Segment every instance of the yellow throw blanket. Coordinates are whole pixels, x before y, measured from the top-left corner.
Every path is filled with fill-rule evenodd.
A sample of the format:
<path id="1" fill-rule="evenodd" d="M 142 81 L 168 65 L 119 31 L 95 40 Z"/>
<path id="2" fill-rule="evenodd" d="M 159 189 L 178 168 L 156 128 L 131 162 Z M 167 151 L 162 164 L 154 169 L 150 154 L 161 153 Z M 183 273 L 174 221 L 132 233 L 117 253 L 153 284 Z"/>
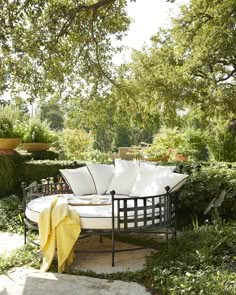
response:
<path id="1" fill-rule="evenodd" d="M 57 249 L 58 263 L 58 272 L 63 272 L 65 267 L 72 263 L 74 255 L 74 246 L 81 232 L 80 219 L 78 212 L 68 206 L 67 201 L 63 197 L 59 196 L 55 196 L 52 200 L 50 206 L 42 211 L 39 216 L 39 227 L 40 245 L 44 256 L 41 271 L 46 271 L 49 269 L 55 254 L 55 250 Z"/>

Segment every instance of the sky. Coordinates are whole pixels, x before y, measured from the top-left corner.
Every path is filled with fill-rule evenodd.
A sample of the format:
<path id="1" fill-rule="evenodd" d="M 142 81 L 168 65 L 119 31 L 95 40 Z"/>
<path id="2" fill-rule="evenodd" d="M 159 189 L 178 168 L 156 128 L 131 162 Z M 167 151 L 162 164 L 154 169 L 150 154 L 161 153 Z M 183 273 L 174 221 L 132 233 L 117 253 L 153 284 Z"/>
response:
<path id="1" fill-rule="evenodd" d="M 122 40 L 122 44 L 130 48 L 140 50 L 144 44 L 151 45 L 150 37 L 156 33 L 160 27 L 167 27 L 170 23 L 171 16 L 176 16 L 179 12 L 179 5 L 183 4 L 187 4 L 190 0 L 176 0 L 174 3 L 166 2 L 166 0 L 136 0 L 131 2 L 128 0 L 128 6 L 127 10 L 129 15 L 133 20 L 130 26 L 127 36 Z M 123 61 L 128 61 L 130 54 L 130 49 L 126 53 L 120 54 L 115 57 L 114 62 L 119 64 Z"/>

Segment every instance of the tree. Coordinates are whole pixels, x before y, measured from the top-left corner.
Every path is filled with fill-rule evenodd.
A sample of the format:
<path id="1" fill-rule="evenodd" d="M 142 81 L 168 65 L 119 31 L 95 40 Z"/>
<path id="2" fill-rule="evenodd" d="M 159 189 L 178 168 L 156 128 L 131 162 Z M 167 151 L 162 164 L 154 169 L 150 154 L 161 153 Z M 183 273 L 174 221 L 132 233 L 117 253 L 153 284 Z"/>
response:
<path id="1" fill-rule="evenodd" d="M 183 68 L 189 77 L 190 81 L 193 83 L 192 92 L 195 98 L 192 104 L 197 104 L 210 113 L 236 113 L 236 104 L 235 100 L 236 92 L 236 53 L 235 49 L 236 35 L 236 30 L 235 26 L 236 18 L 236 2 L 233 0 L 192 0 L 189 6 L 182 6 L 182 14 L 180 18 L 175 19 L 173 28 L 171 30 L 171 35 L 176 45 L 176 55 L 183 60 Z M 210 107 L 214 104 L 214 108 Z"/>
<path id="2" fill-rule="evenodd" d="M 41 104 L 40 105 L 39 112 L 40 110 L 40 116 L 42 120 L 46 120 L 49 122 L 50 126 L 51 129 L 58 130 L 62 130 L 64 126 L 64 115 L 65 109 L 64 111 L 59 100 L 55 96 L 48 101 Z"/>
<path id="3" fill-rule="evenodd" d="M 126 104 L 127 108 L 137 110 L 143 119 L 150 113 L 159 113 L 161 121 L 170 126 L 178 125 L 179 115 L 183 110 L 196 108 L 203 111 L 205 115 L 213 117 L 219 113 L 232 118 L 236 111 L 236 53 L 235 49 L 236 37 L 235 31 L 236 15 L 236 2 L 232 0 L 191 0 L 189 4 L 182 6 L 182 13 L 174 19 L 171 27 L 167 29 L 160 29 L 152 38 L 152 47 L 144 47 L 139 51 L 133 51 L 132 61 L 121 68 L 118 82 L 120 86 L 120 104 Z"/>
<path id="4" fill-rule="evenodd" d="M 125 10 L 126 0 L 80 0 L 76 1 L 70 0 L 38 0 L 34 1 L 24 0 L 15 0 L 13 1 L 0 1 L 0 8 L 1 12 L 0 19 L 0 49 L 1 53 L 0 68 L 0 91 L 10 89 L 13 94 L 22 91 L 27 94 L 29 98 L 44 98 L 55 91 L 59 91 L 62 97 L 68 97 L 73 94 L 88 92 L 93 93 L 107 88 L 107 84 L 112 80 L 111 67 L 111 56 L 117 50 L 112 43 L 112 38 L 121 38 L 127 29 L 130 21 Z"/>

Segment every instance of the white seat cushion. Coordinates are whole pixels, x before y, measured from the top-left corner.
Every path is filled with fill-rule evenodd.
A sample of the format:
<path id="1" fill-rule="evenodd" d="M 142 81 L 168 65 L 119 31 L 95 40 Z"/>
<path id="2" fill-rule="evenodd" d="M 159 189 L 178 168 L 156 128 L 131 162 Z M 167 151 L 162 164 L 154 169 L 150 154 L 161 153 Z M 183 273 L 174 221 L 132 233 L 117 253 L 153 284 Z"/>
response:
<path id="1" fill-rule="evenodd" d="M 129 161 L 117 159 L 115 159 L 115 166 L 114 175 L 111 182 L 110 186 L 108 188 L 107 193 L 110 193 L 110 191 L 115 190 L 116 194 L 127 195 L 129 195 L 131 192 L 136 179 L 139 165 L 139 161 Z"/>
<path id="2" fill-rule="evenodd" d="M 67 183 L 71 188 L 74 194 L 79 196 L 82 195 L 95 194 L 96 190 L 94 182 L 92 177 L 87 167 L 83 167 L 74 169 L 61 169 L 60 172 Z"/>
<path id="3" fill-rule="evenodd" d="M 80 217 L 81 225 L 81 229 L 112 229 L 112 208 L 111 203 L 103 206 L 99 205 L 87 206 L 86 205 L 80 206 L 73 206 L 73 209 L 77 211 Z M 40 212 L 51 205 L 52 200 L 55 196 L 55 195 L 40 197 L 31 201 L 27 204 L 25 214 L 27 218 L 33 222 L 38 223 L 39 219 Z M 88 200 L 92 201 L 94 195 L 83 197 L 77 197 L 69 194 L 67 195 L 60 195 L 59 202 L 61 198 L 62 199 L 69 199 L 74 200 L 80 203 Z M 156 224 L 159 224 L 160 218 L 164 219 L 164 210 L 159 208 L 155 208 L 157 215 L 155 221 Z M 134 201 L 127 196 L 121 195 L 123 196 L 116 195 L 115 197 L 128 198 L 127 207 L 131 209 L 134 205 Z M 115 201 L 114 208 L 115 224 L 115 228 L 117 228 L 117 204 Z M 102 196 L 102 199 L 105 201 L 111 202 L 111 196 Z M 134 219 L 134 211 L 128 211 L 128 218 Z M 148 208 L 146 218 L 153 213 L 153 208 Z M 144 219 L 143 214 L 143 210 L 138 210 L 138 214 L 139 218 Z M 137 206 L 142 207 L 144 203 L 142 199 L 139 199 L 137 205 Z M 139 226 L 144 226 L 144 220 L 138 223 Z M 151 224 L 152 220 L 148 220 L 146 226 Z M 128 226 L 132 228 L 136 225 L 131 223 Z M 124 205 L 121 203 L 121 207 Z M 161 216 L 158 216 L 160 212 Z"/>
<path id="4" fill-rule="evenodd" d="M 143 191 L 157 176 L 164 175 L 171 173 L 175 170 L 176 166 L 155 166 L 151 164 L 142 162 L 139 167 L 137 177 L 131 192 L 130 196 L 133 197 L 138 197 L 142 196 Z"/>
<path id="5" fill-rule="evenodd" d="M 112 178 L 114 174 L 114 165 L 98 164 L 87 164 L 87 166 L 93 178 L 95 185 L 97 193 L 98 194 L 105 194 L 111 182 Z"/>
<path id="6" fill-rule="evenodd" d="M 141 197 L 146 196 L 152 196 L 164 194 L 166 193 L 165 187 L 168 186 L 170 187 L 170 192 L 178 191 L 181 187 L 186 181 L 188 176 L 187 174 L 169 173 L 170 174 L 166 174 L 160 175 L 152 179 L 148 182 L 146 186 L 143 190 L 141 194 Z"/>

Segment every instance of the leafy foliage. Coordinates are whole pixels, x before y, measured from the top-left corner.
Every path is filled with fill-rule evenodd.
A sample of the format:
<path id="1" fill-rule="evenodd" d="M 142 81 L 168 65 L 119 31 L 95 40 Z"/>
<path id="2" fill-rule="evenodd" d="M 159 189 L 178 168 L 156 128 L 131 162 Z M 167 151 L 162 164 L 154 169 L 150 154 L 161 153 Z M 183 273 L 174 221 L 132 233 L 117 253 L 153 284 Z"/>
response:
<path id="1" fill-rule="evenodd" d="M 209 154 L 210 158 L 214 161 L 222 161 L 235 162 L 236 160 L 236 133 L 230 130 L 229 126 L 229 122 L 221 119 L 217 117 L 217 120 L 214 120 L 211 125 L 209 129 L 207 141 L 208 145 Z"/>
<path id="2" fill-rule="evenodd" d="M 11 268 L 16 267 L 25 266 L 34 267 L 39 269 L 40 267 L 39 249 L 35 246 L 29 245 L 28 244 L 23 247 L 14 251 L 11 255 L 10 257 L 4 257 L 4 255 L 3 254 L 0 258 L 0 273 L 2 274 Z"/>
<path id="3" fill-rule="evenodd" d="M 45 103 L 41 104 L 40 107 L 40 117 L 42 121 L 46 120 L 49 124 L 51 129 L 54 130 L 62 130 L 64 126 L 63 110 L 61 105 L 60 102 L 55 99 L 53 99 Z"/>
<path id="4" fill-rule="evenodd" d="M 152 45 L 143 47 L 141 51 L 133 50 L 132 60 L 120 69 L 118 79 L 119 90 L 114 90 L 119 98 L 120 104 L 124 104 L 131 112 L 135 109 L 143 118 L 150 112 L 159 112 L 160 120 L 168 126 L 178 126 L 181 111 L 196 108 L 202 110 L 205 115 L 211 117 L 221 114 L 230 118 L 236 113 L 235 94 L 235 85 L 236 71 L 235 64 L 236 56 L 234 48 L 235 41 L 235 23 L 236 17 L 235 13 L 236 7 L 235 1 L 229 0 L 223 2 L 218 0 L 192 0 L 187 4 L 182 6 L 181 12 L 177 17 L 172 19 L 172 26 L 167 29 L 160 29 L 152 38 Z"/>
<path id="5" fill-rule="evenodd" d="M 84 164 L 76 161 L 64 161 L 44 160 L 30 160 L 32 161 L 25 162 L 22 167 L 24 172 L 21 175 L 21 181 L 25 181 L 27 185 L 35 181 L 41 183 L 41 179 L 44 179 L 48 177 L 53 177 L 55 182 L 57 181 L 60 176 L 60 172 L 59 171 L 60 169 L 71 168 L 78 168 L 84 166 Z"/>
<path id="6" fill-rule="evenodd" d="M 46 120 L 42 121 L 38 116 L 33 116 L 35 117 L 30 117 L 26 125 L 24 122 L 21 126 L 21 130 L 23 137 L 23 142 L 28 143 L 34 142 L 45 143 L 49 143 L 53 142 L 56 138 L 55 139 L 55 135 L 51 130 L 47 121 Z"/>
<path id="7" fill-rule="evenodd" d="M 162 247 L 160 252 L 148 259 L 147 269 L 152 278 L 153 291 L 163 294 L 169 294 L 173 295 L 184 294 L 200 294 L 205 295 L 222 294 L 236 294 L 235 273 L 235 251 L 236 247 L 235 224 L 203 226 L 193 231 L 184 232 L 177 240 L 172 240 L 168 247 Z"/>
<path id="8" fill-rule="evenodd" d="M 0 199 L 0 212 L 1 216 L 0 223 L 0 231 L 3 231 L 14 232 L 22 234 L 23 232 L 23 206 L 21 198 L 18 197 L 14 195 Z"/>
<path id="9" fill-rule="evenodd" d="M 15 138 L 20 137 L 20 133 L 18 129 L 18 127 L 20 116 L 20 110 L 17 108 L 13 106 L 9 105 L 0 105 L 0 138 Z"/>
<path id="10" fill-rule="evenodd" d="M 168 160 L 172 161 L 175 159 L 175 155 L 179 153 L 185 155 L 183 156 L 188 156 L 188 160 L 203 160 L 204 156 L 203 152 L 206 147 L 205 140 L 205 136 L 200 129 L 191 127 L 183 128 L 174 128 L 162 128 L 159 133 L 155 134 L 152 144 L 150 144 L 146 150 L 145 148 L 143 153 L 154 160 Z"/>
<path id="11" fill-rule="evenodd" d="M 203 218 L 203 213 L 211 201 L 215 198 L 219 197 L 222 190 L 224 190 L 227 192 L 227 196 L 225 200 L 219 209 L 221 216 L 226 219 L 235 218 L 236 214 L 236 180 L 236 166 L 231 167 L 225 163 L 226 164 L 221 163 L 217 164 L 205 164 L 199 165 L 193 164 L 192 167 L 187 165 L 183 165 L 183 172 L 190 174 L 190 175 L 185 184 L 181 189 L 178 195 L 178 201 L 179 199 L 178 207 L 188 209 L 188 214 L 191 215 L 197 214 Z M 208 216 L 204 216 L 205 220 Z"/>
<path id="12" fill-rule="evenodd" d="M 63 148 L 67 159 L 74 160 L 83 159 L 82 155 L 83 153 L 92 149 L 93 141 L 91 134 L 81 129 L 68 129 L 68 128 L 63 130 L 62 138 Z"/>
<path id="13" fill-rule="evenodd" d="M 64 97 L 84 89 L 91 93 L 104 90 L 101 84 L 106 87 L 108 82 L 113 78 L 110 71 L 112 54 L 117 50 L 110 41 L 114 38 L 121 39 L 128 27 L 130 21 L 125 10 L 126 1 L 102 0 L 56 1 L 24 1 L 17 2 L 1 2 L 0 6 L 2 18 L 0 33 L 1 55 L 2 65 L 0 73 L 1 89 L 11 88 L 12 93 L 22 90 L 28 94 L 28 100 L 32 102 L 37 98 L 42 98 L 55 91 L 59 93 Z"/>
<path id="14" fill-rule="evenodd" d="M 7 156 L 1 155 L 0 158 L 0 196 L 5 196 L 7 195 L 14 194 L 19 191 L 19 182 L 21 178 L 22 173 L 22 169 L 20 167 L 22 163 L 21 160 L 20 156 L 16 155 L 12 156 Z"/>

